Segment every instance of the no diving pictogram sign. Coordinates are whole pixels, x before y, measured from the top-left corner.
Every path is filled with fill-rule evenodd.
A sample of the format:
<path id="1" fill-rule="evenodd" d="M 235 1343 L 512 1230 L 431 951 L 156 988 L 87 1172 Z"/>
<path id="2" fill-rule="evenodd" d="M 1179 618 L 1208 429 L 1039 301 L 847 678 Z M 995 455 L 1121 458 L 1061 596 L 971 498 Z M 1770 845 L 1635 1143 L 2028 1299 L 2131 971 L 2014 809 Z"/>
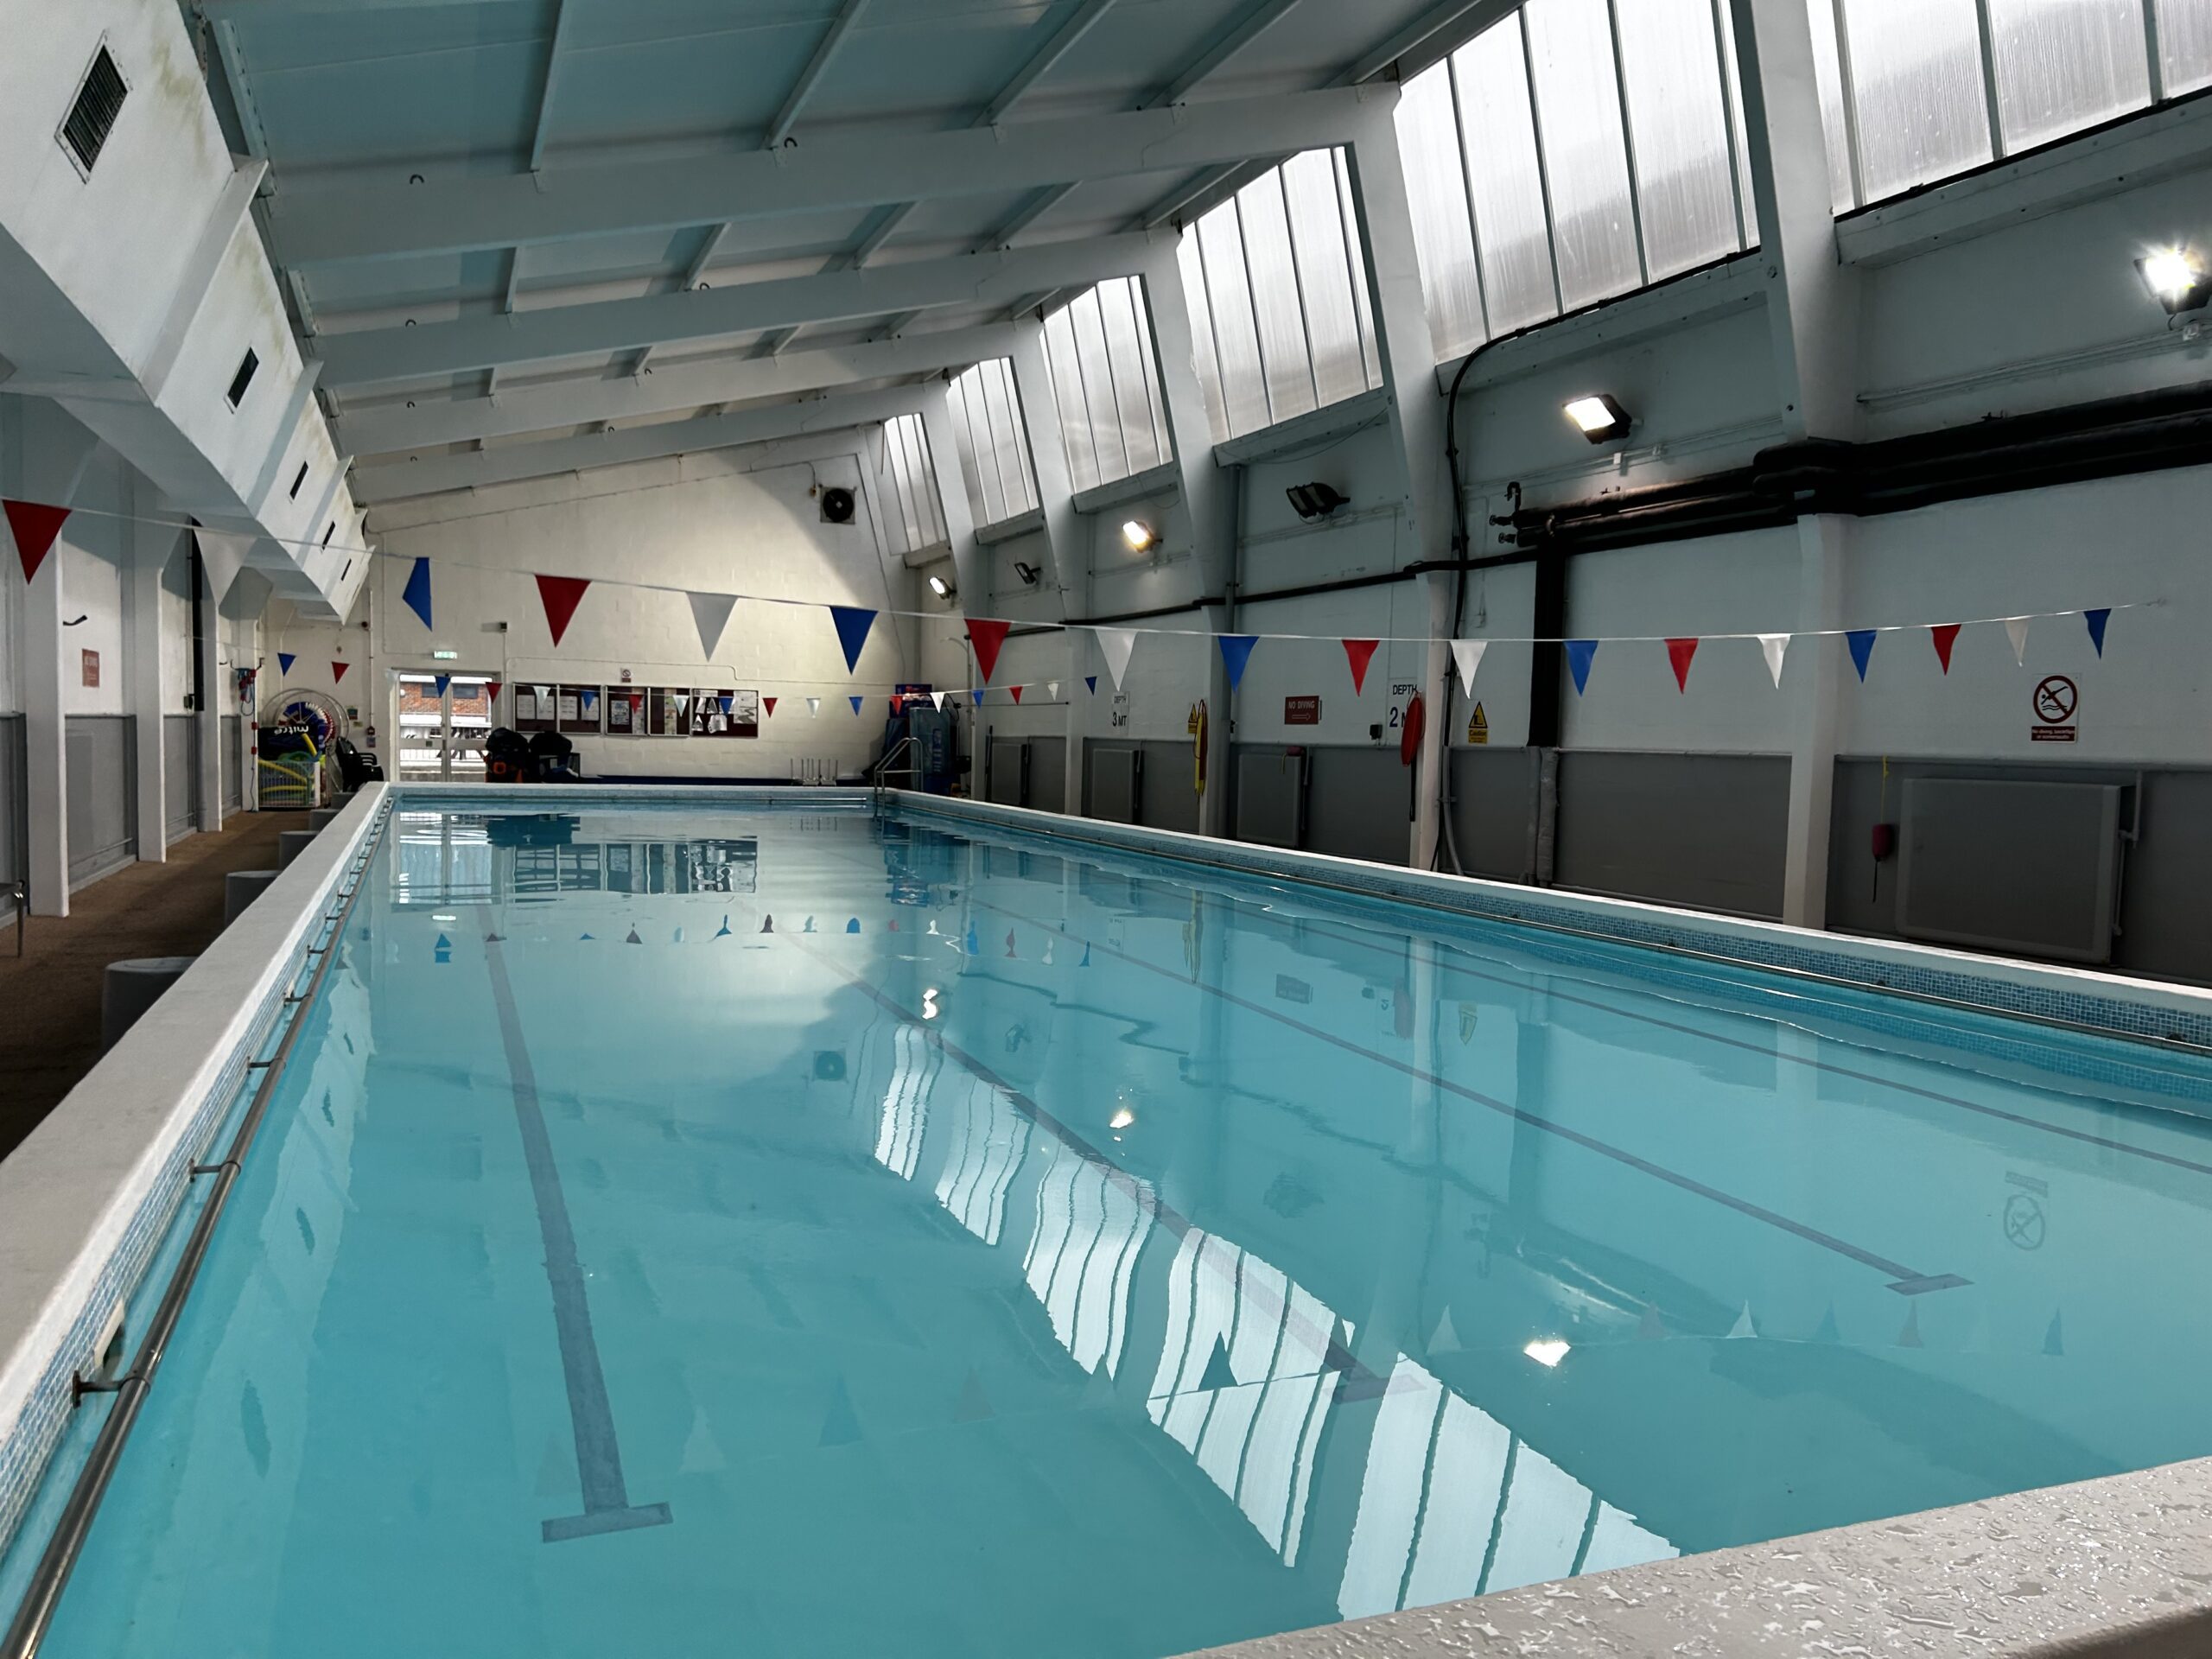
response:
<path id="1" fill-rule="evenodd" d="M 2031 727 L 2031 741 L 2073 742 L 2077 740 L 2077 729 L 2074 722 L 2079 708 L 2079 690 L 2069 677 L 2054 674 L 2046 677 L 2036 686 L 2031 701 L 2036 721 Z"/>

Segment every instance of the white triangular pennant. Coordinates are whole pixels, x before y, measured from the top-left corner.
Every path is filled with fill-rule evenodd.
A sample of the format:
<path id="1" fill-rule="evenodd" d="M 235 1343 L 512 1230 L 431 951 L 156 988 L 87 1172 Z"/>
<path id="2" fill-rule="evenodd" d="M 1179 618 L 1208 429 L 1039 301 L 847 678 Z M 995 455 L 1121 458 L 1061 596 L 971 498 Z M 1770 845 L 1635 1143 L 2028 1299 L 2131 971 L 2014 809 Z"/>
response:
<path id="1" fill-rule="evenodd" d="M 1462 683 L 1464 694 L 1471 699 L 1474 679 L 1488 644 L 1486 640 L 1453 640 L 1451 647 Z"/>
<path id="2" fill-rule="evenodd" d="M 1136 639 L 1135 630 L 1102 627 L 1093 630 L 1116 690 L 1120 690 Z"/>
<path id="3" fill-rule="evenodd" d="M 1057 680 L 1047 681 L 1048 701 L 1058 701 L 1060 694 L 1060 682 Z"/>
<path id="4" fill-rule="evenodd" d="M 942 710 L 946 692 L 933 690 L 929 693 L 934 709 L 939 712 Z"/>
<path id="5" fill-rule="evenodd" d="M 677 719 L 683 719 L 686 715 L 691 700 L 689 694 L 673 693 L 671 697 Z M 541 688 L 541 696 L 544 695 L 543 688 Z"/>
<path id="6" fill-rule="evenodd" d="M 1428 1351 L 1433 1354 L 1459 1353 L 1463 1351 L 1463 1345 L 1452 1323 L 1448 1306 L 1440 1316 L 1428 1345 Z"/>
<path id="7" fill-rule="evenodd" d="M 711 593 L 691 592 L 687 594 L 699 635 L 703 655 L 709 660 L 713 658 L 735 602 L 734 596 Z"/>
<path id="8" fill-rule="evenodd" d="M 810 716 L 817 716 L 822 700 L 817 696 L 809 696 L 805 699 Z"/>
<path id="9" fill-rule="evenodd" d="M 2029 632 L 2031 619 L 2024 616 L 2007 619 L 2005 625 L 2009 639 L 2014 651 L 2017 665 L 2024 666 L 2024 653 Z"/>
<path id="10" fill-rule="evenodd" d="M 195 533 L 212 594 L 219 606 L 225 599 L 245 565 L 249 551 L 259 537 L 254 534 L 217 531 L 200 527 Z"/>
<path id="11" fill-rule="evenodd" d="M 1774 684 L 1778 688 L 1783 671 L 1785 652 L 1792 637 L 1788 634 L 1762 634 L 1758 637 Z"/>

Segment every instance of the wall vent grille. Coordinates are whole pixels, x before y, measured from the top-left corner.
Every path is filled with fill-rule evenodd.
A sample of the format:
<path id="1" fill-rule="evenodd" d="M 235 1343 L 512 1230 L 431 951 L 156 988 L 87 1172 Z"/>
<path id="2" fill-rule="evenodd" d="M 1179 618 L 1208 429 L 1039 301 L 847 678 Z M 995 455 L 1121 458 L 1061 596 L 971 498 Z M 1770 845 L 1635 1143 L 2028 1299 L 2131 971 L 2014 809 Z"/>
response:
<path id="1" fill-rule="evenodd" d="M 85 174 L 90 175 L 118 118 L 128 91 L 119 70 L 104 43 L 97 51 L 60 131 L 60 139 Z"/>

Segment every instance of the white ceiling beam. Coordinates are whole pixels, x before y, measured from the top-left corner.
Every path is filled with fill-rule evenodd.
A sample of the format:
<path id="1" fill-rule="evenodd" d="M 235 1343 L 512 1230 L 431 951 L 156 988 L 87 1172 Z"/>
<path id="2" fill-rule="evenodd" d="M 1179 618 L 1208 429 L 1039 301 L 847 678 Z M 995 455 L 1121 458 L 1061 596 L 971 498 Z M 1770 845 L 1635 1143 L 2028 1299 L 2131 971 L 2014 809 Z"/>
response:
<path id="1" fill-rule="evenodd" d="M 727 287 L 480 316 L 448 322 L 321 334 L 315 342 L 324 365 L 324 385 L 337 389 L 706 340 L 794 325 L 869 318 L 950 305 L 1004 308 L 1030 291 L 1130 274 L 1143 268 L 1153 238 L 1133 234 L 730 285 Z"/>
<path id="2" fill-rule="evenodd" d="M 1332 89 L 1375 85 L 1396 71 L 1398 79 L 1411 79 L 1520 6 L 1523 0 L 1443 0 L 1328 81 Z M 1215 168 L 1149 207 L 1135 221 L 1140 228 L 1153 229 L 1191 221 L 1297 151 L 1280 155 Z"/>
<path id="3" fill-rule="evenodd" d="M 877 423 L 919 410 L 929 388 L 904 387 L 819 398 L 688 421 L 661 423 L 545 442 L 505 446 L 482 451 L 356 468 L 352 480 L 355 502 L 369 505 L 674 455 L 679 455 Z"/>
<path id="4" fill-rule="evenodd" d="M 1244 11 L 1224 28 L 1197 58 L 1146 104 L 1147 108 L 1182 103 L 1192 92 L 1300 3 L 1300 0 L 1252 0 Z"/>
<path id="5" fill-rule="evenodd" d="M 567 0 L 554 0 L 555 21 L 540 93 L 529 161 L 529 172 L 535 174 L 542 170 L 550 130 L 550 117 L 563 65 L 563 50 L 569 24 L 576 8 Z"/>
<path id="6" fill-rule="evenodd" d="M 505 248 L 640 230 L 672 229 L 960 195 L 1011 194 L 1084 179 L 1175 172 L 1347 142 L 1377 99 L 1396 99 L 1395 86 L 1375 86 L 1221 101 L 1147 111 L 1051 119 L 887 139 L 880 133 L 837 133 L 800 149 L 563 168 L 532 175 L 442 178 L 423 184 L 288 193 L 273 199 L 270 226 L 287 264 Z"/>
<path id="7" fill-rule="evenodd" d="M 336 423 L 341 443 L 355 454 L 382 455 L 476 440 L 492 439 L 781 397 L 965 366 L 1011 353 L 1014 325 L 1001 323 L 778 355 L 658 365 L 650 377 L 601 378 L 506 387 L 496 395 L 404 407 L 397 404 L 355 410 Z"/>
<path id="8" fill-rule="evenodd" d="M 997 124 L 1066 54 L 1102 19 L 1115 0 L 1084 0 L 1084 3 L 1002 88 L 976 123 L 979 127 Z"/>
<path id="9" fill-rule="evenodd" d="M 808 99 L 811 97 L 864 9 L 868 0 L 845 0 L 769 126 L 764 147 L 771 150 L 780 148 L 791 133 Z"/>

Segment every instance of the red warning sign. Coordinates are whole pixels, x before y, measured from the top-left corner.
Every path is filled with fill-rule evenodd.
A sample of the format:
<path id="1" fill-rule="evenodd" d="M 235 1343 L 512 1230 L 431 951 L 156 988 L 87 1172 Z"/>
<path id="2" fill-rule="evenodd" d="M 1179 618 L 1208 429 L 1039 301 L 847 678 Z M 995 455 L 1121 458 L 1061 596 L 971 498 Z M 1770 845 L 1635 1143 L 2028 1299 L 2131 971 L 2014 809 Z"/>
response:
<path id="1" fill-rule="evenodd" d="M 1320 720 L 1321 701 L 1319 696 L 1294 696 L 1285 697 L 1284 723 L 1287 726 L 1318 726 Z"/>

